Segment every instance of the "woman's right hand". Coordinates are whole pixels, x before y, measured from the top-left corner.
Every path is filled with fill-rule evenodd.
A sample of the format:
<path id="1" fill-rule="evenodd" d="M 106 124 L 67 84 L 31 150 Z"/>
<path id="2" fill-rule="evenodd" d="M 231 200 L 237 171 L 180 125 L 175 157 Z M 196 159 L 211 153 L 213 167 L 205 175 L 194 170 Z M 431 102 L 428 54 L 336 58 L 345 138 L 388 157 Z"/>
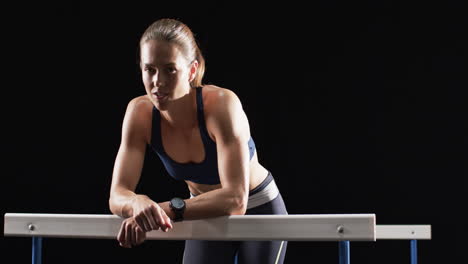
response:
<path id="1" fill-rule="evenodd" d="M 132 200 L 131 204 L 134 218 L 139 228 L 145 232 L 148 232 L 152 230 L 158 230 L 161 228 L 162 231 L 166 232 L 173 227 L 170 219 L 162 208 L 155 202 L 151 200 L 148 196 L 144 195 L 138 195 Z"/>

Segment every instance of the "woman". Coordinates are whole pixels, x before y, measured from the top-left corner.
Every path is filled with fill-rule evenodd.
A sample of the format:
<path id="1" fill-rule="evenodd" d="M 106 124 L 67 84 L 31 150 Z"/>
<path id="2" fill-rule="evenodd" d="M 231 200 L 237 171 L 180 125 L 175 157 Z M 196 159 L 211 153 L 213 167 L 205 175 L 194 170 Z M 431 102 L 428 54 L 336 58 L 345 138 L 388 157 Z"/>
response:
<path id="1" fill-rule="evenodd" d="M 270 172 L 259 163 L 254 142 L 250 134 L 249 123 L 238 97 L 232 91 L 212 85 L 202 85 L 204 70 L 204 59 L 190 29 L 180 21 L 172 19 L 160 19 L 147 28 L 140 39 L 140 65 L 146 94 L 135 98 L 129 102 L 123 122 L 121 144 L 115 161 L 109 203 L 112 213 L 126 218 L 123 222 L 117 239 L 124 248 L 140 244 L 144 241 L 146 232 L 160 229 L 165 232 L 173 227 L 171 221 L 192 220 L 230 215 L 257 214 L 287 214 L 284 203 Z M 185 246 L 183 263 L 232 263 L 236 257 L 240 263 L 283 263 L 287 245 L 287 241 L 207 241 L 187 240 Z M 156 203 L 147 196 L 134 193 L 140 177 L 147 144 L 157 154 L 172 177 L 186 182 L 191 193 L 191 199 L 175 198 L 168 202 Z"/>

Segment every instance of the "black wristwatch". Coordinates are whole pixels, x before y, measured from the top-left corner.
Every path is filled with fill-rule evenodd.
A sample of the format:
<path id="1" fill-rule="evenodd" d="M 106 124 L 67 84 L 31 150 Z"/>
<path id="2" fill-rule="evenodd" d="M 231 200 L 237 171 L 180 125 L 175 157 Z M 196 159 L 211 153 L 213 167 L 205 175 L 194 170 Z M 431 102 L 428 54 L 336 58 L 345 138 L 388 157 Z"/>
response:
<path id="1" fill-rule="evenodd" d="M 175 218 L 173 220 L 174 222 L 178 222 L 183 220 L 183 216 L 186 206 L 185 201 L 182 199 L 177 197 L 170 199 L 169 205 L 171 209 L 175 214 Z"/>

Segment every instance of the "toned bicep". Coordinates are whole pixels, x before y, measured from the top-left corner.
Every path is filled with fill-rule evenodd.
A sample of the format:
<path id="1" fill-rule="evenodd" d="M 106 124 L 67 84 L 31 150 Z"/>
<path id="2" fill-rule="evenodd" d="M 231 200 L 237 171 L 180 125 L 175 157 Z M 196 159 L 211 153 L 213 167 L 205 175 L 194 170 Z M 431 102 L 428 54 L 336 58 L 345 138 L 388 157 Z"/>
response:
<path id="1" fill-rule="evenodd" d="M 142 108 L 141 102 L 132 100 L 127 108 L 127 109 L 122 127 L 122 133 L 120 145 L 115 161 L 113 172 L 111 190 L 111 196 L 117 192 L 134 191 L 139 181 L 143 165 L 147 142 L 148 126 L 148 118 Z"/>
<path id="2" fill-rule="evenodd" d="M 145 153 L 145 149 L 138 146 L 133 146 L 130 144 L 121 144 L 121 145 L 117 154 L 114 166 L 112 180 L 112 185 L 111 187 L 112 191 L 122 191 L 127 190 L 134 191 L 139 181 L 143 165 L 144 157 Z"/>
<path id="3" fill-rule="evenodd" d="M 227 95 L 221 97 L 212 116 L 212 132 L 216 140 L 218 157 L 218 169 L 221 183 L 224 187 L 231 188 L 242 193 L 248 192 L 249 174 L 249 155 L 248 142 L 250 135 L 248 120 L 243 110 L 239 100 L 232 92 L 227 91 Z"/>

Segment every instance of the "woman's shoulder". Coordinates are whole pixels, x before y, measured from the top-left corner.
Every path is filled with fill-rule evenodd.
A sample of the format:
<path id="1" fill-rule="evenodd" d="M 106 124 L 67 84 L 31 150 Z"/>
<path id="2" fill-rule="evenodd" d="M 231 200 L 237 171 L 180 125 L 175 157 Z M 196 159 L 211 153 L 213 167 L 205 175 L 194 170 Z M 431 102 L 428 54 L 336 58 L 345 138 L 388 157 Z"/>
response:
<path id="1" fill-rule="evenodd" d="M 235 106 L 240 104 L 240 100 L 238 96 L 232 90 L 214 85 L 203 85 L 203 98 L 205 109 L 209 110 L 212 109 L 212 110 L 227 107 Z"/>
<path id="2" fill-rule="evenodd" d="M 153 105 L 147 95 L 143 95 L 131 99 L 128 104 L 127 107 L 126 112 L 126 116 L 131 119 L 137 121 L 138 123 L 142 122 L 147 123 L 144 121 L 146 121 L 152 117 L 152 113 Z"/>
<path id="3" fill-rule="evenodd" d="M 232 90 L 216 86 L 211 85 L 207 87 L 205 85 L 203 95 L 205 119 L 209 133 L 211 133 L 216 140 L 217 136 L 227 139 L 231 136 L 238 136 L 243 135 L 247 138 L 250 134 L 248 130 L 248 121 L 247 119 L 241 103 L 238 97 Z"/>
<path id="4" fill-rule="evenodd" d="M 241 103 L 238 97 L 232 90 L 215 86 L 210 85 L 203 93 L 204 108 L 205 118 L 207 125 L 209 131 L 213 131 L 213 128 L 218 127 L 231 127 L 235 126 L 239 127 L 247 127 L 236 122 L 242 122 L 246 120 L 244 111 Z M 233 126 L 233 122 L 237 124 Z"/>
<path id="5" fill-rule="evenodd" d="M 143 139 L 146 143 L 150 142 L 152 119 L 152 103 L 146 95 L 144 95 L 133 98 L 128 102 L 125 114 L 123 125 L 123 129 L 127 137 L 135 139 L 139 138 Z"/>
<path id="6" fill-rule="evenodd" d="M 128 103 L 127 107 L 127 111 L 147 112 L 153 108 L 153 105 L 151 101 L 148 97 L 147 95 L 142 95 L 131 99 Z"/>

